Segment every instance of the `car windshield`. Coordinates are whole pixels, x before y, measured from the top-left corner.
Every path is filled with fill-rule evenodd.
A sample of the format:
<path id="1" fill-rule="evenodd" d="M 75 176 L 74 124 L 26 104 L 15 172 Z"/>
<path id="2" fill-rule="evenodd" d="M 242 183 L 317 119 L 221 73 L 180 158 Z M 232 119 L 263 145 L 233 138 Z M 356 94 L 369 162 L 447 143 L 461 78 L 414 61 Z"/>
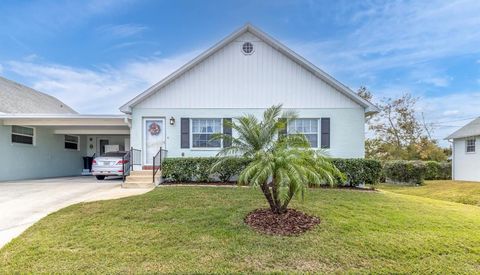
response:
<path id="1" fill-rule="evenodd" d="M 102 155 L 104 157 L 123 157 L 125 154 L 125 152 L 108 152 Z"/>

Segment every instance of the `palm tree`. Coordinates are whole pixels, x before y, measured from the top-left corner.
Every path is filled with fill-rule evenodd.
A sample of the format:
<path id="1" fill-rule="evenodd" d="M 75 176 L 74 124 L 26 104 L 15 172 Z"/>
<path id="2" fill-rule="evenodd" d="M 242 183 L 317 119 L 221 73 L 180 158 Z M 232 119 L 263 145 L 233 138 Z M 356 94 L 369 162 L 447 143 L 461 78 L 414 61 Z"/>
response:
<path id="1" fill-rule="evenodd" d="M 260 187 L 270 206 L 271 211 L 277 214 L 285 213 L 291 200 L 295 195 L 299 194 L 303 197 L 305 191 L 309 184 L 318 185 L 326 183 L 333 184 L 335 177 L 344 177 L 321 150 L 313 150 L 304 134 L 286 135 L 278 135 L 284 129 L 289 121 L 297 117 L 294 112 L 282 112 L 282 104 L 271 107 L 264 112 L 262 122 L 252 115 L 245 115 L 226 125 L 235 130 L 238 136 L 234 137 L 221 134 L 215 135 L 213 139 L 223 139 L 232 145 L 224 148 L 218 153 L 219 159 L 212 168 L 213 170 L 221 166 L 228 157 L 245 157 L 252 160 L 239 175 L 239 183 L 246 183 L 256 187 Z"/>

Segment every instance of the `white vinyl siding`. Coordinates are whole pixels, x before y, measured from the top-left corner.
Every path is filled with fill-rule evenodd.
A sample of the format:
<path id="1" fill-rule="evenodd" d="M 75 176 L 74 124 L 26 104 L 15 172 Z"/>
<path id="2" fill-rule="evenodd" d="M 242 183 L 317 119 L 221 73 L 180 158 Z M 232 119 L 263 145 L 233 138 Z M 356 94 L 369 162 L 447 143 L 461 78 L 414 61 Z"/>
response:
<path id="1" fill-rule="evenodd" d="M 476 151 L 476 138 L 467 138 L 466 141 L 466 152 L 469 153 L 475 153 Z"/>
<path id="2" fill-rule="evenodd" d="M 291 59 L 249 32 L 244 34 L 168 84 L 134 107 L 137 108 L 265 108 L 282 102 L 284 108 L 363 108 L 344 94 L 313 74 Z M 254 53 L 249 56 L 242 53 L 242 44 L 249 41 L 254 43 Z"/>
<path id="3" fill-rule="evenodd" d="M 319 135 L 319 119 L 307 119 L 301 118 L 303 119 L 297 119 L 293 120 L 288 123 L 287 134 L 303 134 L 309 140 L 311 147 L 316 148 L 318 147 Z"/>
<path id="4" fill-rule="evenodd" d="M 13 125 L 12 127 L 11 142 L 14 143 L 20 144 L 35 145 L 35 129 L 31 127 L 19 126 Z"/>
<path id="5" fill-rule="evenodd" d="M 478 136 L 474 137 L 461 138 L 453 139 L 452 172 L 453 180 L 471 181 L 475 181 L 480 182 L 480 169 L 478 169 L 478 165 L 480 162 L 480 154 L 477 153 L 477 144 Z"/>
<path id="6" fill-rule="evenodd" d="M 66 149 L 75 150 L 79 150 L 79 140 L 80 140 L 79 136 L 65 135 L 64 138 L 64 148 Z"/>
<path id="7" fill-rule="evenodd" d="M 221 147 L 221 140 L 212 140 L 213 134 L 217 134 L 222 132 L 222 127 L 221 118 L 192 118 L 191 121 L 192 127 L 191 136 L 192 144 L 192 148 L 217 148 Z"/>

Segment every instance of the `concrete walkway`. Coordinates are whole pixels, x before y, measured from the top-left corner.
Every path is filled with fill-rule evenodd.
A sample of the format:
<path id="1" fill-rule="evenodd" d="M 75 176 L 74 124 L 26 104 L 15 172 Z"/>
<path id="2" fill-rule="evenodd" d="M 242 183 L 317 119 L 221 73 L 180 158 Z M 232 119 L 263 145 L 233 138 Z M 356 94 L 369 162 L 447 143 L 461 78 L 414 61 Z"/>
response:
<path id="1" fill-rule="evenodd" d="M 49 214 L 67 206 L 77 203 L 82 202 L 113 199 L 142 194 L 153 189 L 121 189 L 121 180 L 117 179 L 109 179 L 102 181 L 98 181 L 93 177 L 85 176 L 87 177 L 70 177 L 20 181 L 0 182 L 0 248 L 17 236 L 37 221 Z"/>

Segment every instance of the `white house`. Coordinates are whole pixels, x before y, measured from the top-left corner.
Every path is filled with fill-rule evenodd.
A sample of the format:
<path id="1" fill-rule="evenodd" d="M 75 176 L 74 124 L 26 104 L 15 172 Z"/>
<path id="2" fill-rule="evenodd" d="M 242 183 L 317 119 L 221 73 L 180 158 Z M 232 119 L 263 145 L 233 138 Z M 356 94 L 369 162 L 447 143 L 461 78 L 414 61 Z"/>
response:
<path id="1" fill-rule="evenodd" d="M 81 172 L 81 156 L 100 154 L 105 144 L 118 144 L 125 149 L 134 148 L 141 159 L 136 161 L 137 168 L 150 169 L 153 157 L 160 148 L 168 150 L 167 157 L 194 157 L 214 156 L 224 144 L 210 141 L 210 135 L 220 132 L 236 135 L 223 127 L 223 120 L 238 117 L 244 114 L 253 114 L 260 116 L 266 108 L 276 104 L 283 104 L 283 108 L 297 111 L 299 119 L 287 126 L 287 132 L 302 132 L 308 137 L 313 147 L 326 149 L 332 157 L 351 158 L 364 158 L 364 127 L 366 114 L 378 111 L 376 107 L 320 69 L 257 28 L 247 24 L 222 40 L 176 71 L 131 100 L 119 108 L 125 115 L 81 115 L 68 108 L 69 112 L 57 112 L 49 107 L 39 110 L 26 109 L 16 112 L 0 110 L 0 148 L 4 153 L 0 161 L 7 159 L 12 160 L 0 165 L 0 180 L 77 174 Z M 63 166 L 73 166 L 66 172 L 52 171 L 47 164 L 57 159 Z M 20 134 L 27 134 L 28 144 L 19 144 L 14 136 Z M 10 166 L 24 165 L 17 170 L 10 170 Z M 17 164 L 15 156 L 22 155 Z M 25 174 L 25 167 L 31 171 Z M 29 93 L 39 93 L 31 89 Z"/>
<path id="2" fill-rule="evenodd" d="M 445 139 L 451 140 L 453 145 L 452 152 L 452 180 L 476 181 L 480 181 L 480 147 L 479 149 L 480 141 L 480 117 L 479 117 L 458 130 Z"/>
<path id="3" fill-rule="evenodd" d="M 214 156 L 223 145 L 219 142 L 208 142 L 210 135 L 214 133 L 231 130 L 222 128 L 222 120 L 234 118 L 249 113 L 260 116 L 265 109 L 275 104 L 281 103 L 285 109 L 292 109 L 298 111 L 299 119 L 294 124 L 288 126 L 288 131 L 301 131 L 309 137 L 313 147 L 327 149 L 332 156 L 347 158 L 364 158 L 364 132 L 365 114 L 378 111 L 376 107 L 330 76 L 259 29 L 247 24 L 224 39 L 176 71 L 125 104 L 120 109 L 131 121 L 131 143 L 133 147 L 141 149 L 143 153 L 143 166 L 151 165 L 152 157 L 160 147 L 167 149 L 169 157 Z"/>

